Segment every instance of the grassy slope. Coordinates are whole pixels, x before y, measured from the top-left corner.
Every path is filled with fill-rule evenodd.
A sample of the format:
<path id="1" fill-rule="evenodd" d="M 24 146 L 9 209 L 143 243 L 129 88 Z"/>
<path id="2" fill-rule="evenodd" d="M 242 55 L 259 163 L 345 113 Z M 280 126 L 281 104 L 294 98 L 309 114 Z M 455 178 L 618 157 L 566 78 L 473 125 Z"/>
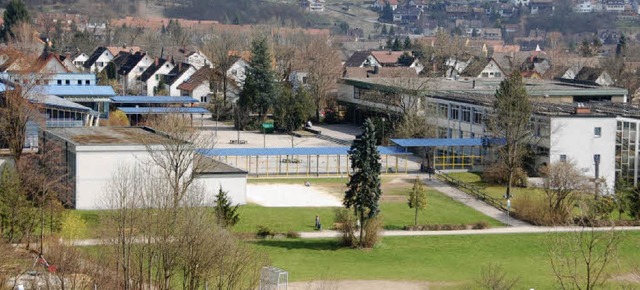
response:
<path id="1" fill-rule="evenodd" d="M 498 263 L 513 277 L 520 277 L 519 289 L 553 289 L 554 279 L 546 255 L 546 246 L 550 240 L 549 234 L 514 234 L 508 235 L 406 237 L 386 237 L 377 248 L 368 251 L 339 248 L 335 240 L 269 240 L 257 242 L 257 247 L 269 253 L 274 265 L 289 271 L 289 279 L 293 281 L 302 281 L 318 279 L 379 279 L 440 281 L 469 283 L 480 277 L 481 268 L 490 263 Z M 612 267 L 613 273 L 624 273 L 630 269 L 630 265 L 640 260 L 640 232 L 627 232 L 619 250 L 620 261 Z"/>

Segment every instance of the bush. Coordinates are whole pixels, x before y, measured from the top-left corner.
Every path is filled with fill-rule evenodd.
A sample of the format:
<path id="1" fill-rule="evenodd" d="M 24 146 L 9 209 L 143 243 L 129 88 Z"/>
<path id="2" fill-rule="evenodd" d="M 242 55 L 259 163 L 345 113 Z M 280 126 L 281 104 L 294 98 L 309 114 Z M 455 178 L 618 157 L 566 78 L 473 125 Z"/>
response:
<path id="1" fill-rule="evenodd" d="M 426 225 L 416 225 L 406 226 L 405 225 L 404 230 L 415 231 L 440 231 L 461 230 L 465 230 L 468 228 L 467 225 L 461 224 L 428 224 Z"/>
<path id="2" fill-rule="evenodd" d="M 362 247 L 367 248 L 371 248 L 376 245 L 380 238 L 380 233 L 383 227 L 383 222 L 382 217 L 379 215 L 375 217 L 370 219 L 365 222 L 364 231 L 364 237 L 362 240 Z"/>
<path id="3" fill-rule="evenodd" d="M 611 197 L 603 196 L 596 200 L 594 199 L 589 199 L 585 201 L 583 206 L 586 206 L 586 212 L 588 220 L 599 220 L 606 221 L 611 219 L 611 214 L 616 207 L 615 201 Z"/>
<path id="4" fill-rule="evenodd" d="M 73 211 L 67 211 L 64 215 L 62 222 L 61 230 L 60 235 L 63 238 L 67 240 L 72 240 L 80 238 L 86 235 L 87 231 L 88 231 L 88 227 L 85 221 L 77 212 Z"/>
<path id="5" fill-rule="evenodd" d="M 488 223 L 489 222 L 484 221 L 480 221 L 482 222 L 478 222 L 472 225 L 472 229 L 486 229 L 490 227 Z"/>
<path id="6" fill-rule="evenodd" d="M 482 180 L 490 184 L 501 185 L 506 185 L 507 181 L 508 174 L 508 170 L 503 164 L 499 163 L 494 163 L 485 169 L 482 175 Z M 517 168 L 514 172 L 513 181 L 513 186 L 522 187 L 528 187 L 528 177 L 525 171 L 521 168 Z"/>
<path id="7" fill-rule="evenodd" d="M 259 227 L 258 225 L 258 230 L 256 234 L 257 239 L 258 238 L 262 238 L 262 239 L 270 237 L 271 238 L 275 237 L 275 236 L 277 233 L 265 226 L 260 225 Z"/>
<path id="8" fill-rule="evenodd" d="M 516 218 L 530 223 L 536 225 L 548 226 L 559 225 L 571 224 L 571 212 L 572 208 L 568 207 L 555 211 L 551 209 L 544 199 L 540 197 L 535 197 L 528 195 L 522 195 L 513 199 L 513 210 L 512 215 Z"/>
<path id="9" fill-rule="evenodd" d="M 351 247 L 357 244 L 354 232 L 356 229 L 356 219 L 354 215 L 351 211 L 344 208 L 340 208 L 335 210 L 335 214 L 334 223 L 335 227 L 341 234 L 341 243 L 342 245 Z"/>
<path id="10" fill-rule="evenodd" d="M 300 238 L 300 233 L 295 231 L 289 231 L 286 233 L 286 237 L 292 239 L 296 239 Z"/>

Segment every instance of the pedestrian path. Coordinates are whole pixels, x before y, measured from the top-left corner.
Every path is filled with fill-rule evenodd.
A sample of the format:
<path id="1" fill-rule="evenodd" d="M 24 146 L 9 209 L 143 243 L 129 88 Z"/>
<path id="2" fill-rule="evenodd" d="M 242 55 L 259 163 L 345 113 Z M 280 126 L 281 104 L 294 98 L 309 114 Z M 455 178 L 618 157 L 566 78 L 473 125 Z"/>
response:
<path id="1" fill-rule="evenodd" d="M 549 227 L 537 226 L 521 226 L 519 227 L 506 227 L 485 229 L 473 230 L 430 231 L 413 231 L 391 230 L 385 230 L 381 232 L 382 236 L 388 237 L 399 236 L 436 236 L 459 235 L 474 235 L 497 234 L 514 234 L 537 233 L 579 232 L 583 230 L 592 231 L 608 231 L 613 228 L 607 227 L 602 227 L 594 228 L 574 226 Z M 320 238 L 335 238 L 340 237 L 341 233 L 333 230 L 322 230 L 324 231 L 308 232 L 301 232 L 300 237 L 305 239 Z M 640 230 L 640 227 L 615 227 L 614 230 L 619 231 L 636 231 Z"/>
<path id="2" fill-rule="evenodd" d="M 531 226 L 531 224 L 511 218 L 504 212 L 475 198 L 460 190 L 435 178 L 425 179 L 425 185 L 434 189 L 484 214 L 509 226 L 516 227 Z"/>

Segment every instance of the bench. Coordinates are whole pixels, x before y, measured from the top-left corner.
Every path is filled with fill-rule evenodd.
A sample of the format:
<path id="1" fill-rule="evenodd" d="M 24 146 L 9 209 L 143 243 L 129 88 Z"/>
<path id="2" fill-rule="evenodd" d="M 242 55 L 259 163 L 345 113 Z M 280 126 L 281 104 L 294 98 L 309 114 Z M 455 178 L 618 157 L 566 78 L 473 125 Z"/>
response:
<path id="1" fill-rule="evenodd" d="M 231 144 L 246 144 L 247 142 L 247 140 L 242 140 L 232 139 L 228 142 Z"/>

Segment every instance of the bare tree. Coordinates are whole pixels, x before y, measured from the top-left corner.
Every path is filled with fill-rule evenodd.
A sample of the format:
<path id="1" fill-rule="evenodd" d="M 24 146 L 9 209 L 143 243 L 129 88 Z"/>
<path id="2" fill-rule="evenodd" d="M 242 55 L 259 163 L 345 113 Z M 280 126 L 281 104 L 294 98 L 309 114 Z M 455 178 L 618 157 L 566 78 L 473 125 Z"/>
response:
<path id="1" fill-rule="evenodd" d="M 206 40 L 202 48 L 202 52 L 210 59 L 214 66 L 212 73 L 216 73 L 220 74 L 222 83 L 223 103 L 223 107 L 226 107 L 228 88 L 228 71 L 235 62 L 240 55 L 239 51 L 244 45 L 242 42 L 242 35 L 224 31 L 218 34 L 215 34 Z M 214 79 L 212 75 L 212 80 Z"/>
<path id="2" fill-rule="evenodd" d="M 617 249 L 621 239 L 619 235 L 614 228 L 608 230 L 602 231 L 595 228 L 583 228 L 574 232 L 555 234 L 554 238 L 550 240 L 548 252 L 548 258 L 559 287 L 563 289 L 571 289 L 590 290 L 602 287 L 608 278 L 610 264 L 617 258 Z"/>
<path id="3" fill-rule="evenodd" d="M 585 191 L 588 185 L 588 181 L 582 173 L 572 161 L 566 161 L 549 164 L 540 170 L 544 180 L 543 188 L 545 193 L 548 210 L 546 214 L 550 215 L 550 220 L 562 224 L 570 222 L 573 207 L 576 201 Z"/>
<path id="4" fill-rule="evenodd" d="M 308 81 L 312 98 L 314 101 L 316 112 L 316 120 L 320 121 L 320 112 L 322 108 L 326 103 L 328 95 L 331 89 L 335 88 L 337 78 L 339 77 L 342 69 L 339 62 L 339 57 L 337 53 L 329 44 L 329 39 L 322 37 L 315 37 L 307 45 L 305 51 L 305 57 L 308 62 Z"/>
<path id="5" fill-rule="evenodd" d="M 494 290 L 505 290 L 514 289 L 520 278 L 509 278 L 506 272 L 501 265 L 492 263 L 489 264 L 481 269 L 481 276 L 477 283 L 481 289 Z"/>

